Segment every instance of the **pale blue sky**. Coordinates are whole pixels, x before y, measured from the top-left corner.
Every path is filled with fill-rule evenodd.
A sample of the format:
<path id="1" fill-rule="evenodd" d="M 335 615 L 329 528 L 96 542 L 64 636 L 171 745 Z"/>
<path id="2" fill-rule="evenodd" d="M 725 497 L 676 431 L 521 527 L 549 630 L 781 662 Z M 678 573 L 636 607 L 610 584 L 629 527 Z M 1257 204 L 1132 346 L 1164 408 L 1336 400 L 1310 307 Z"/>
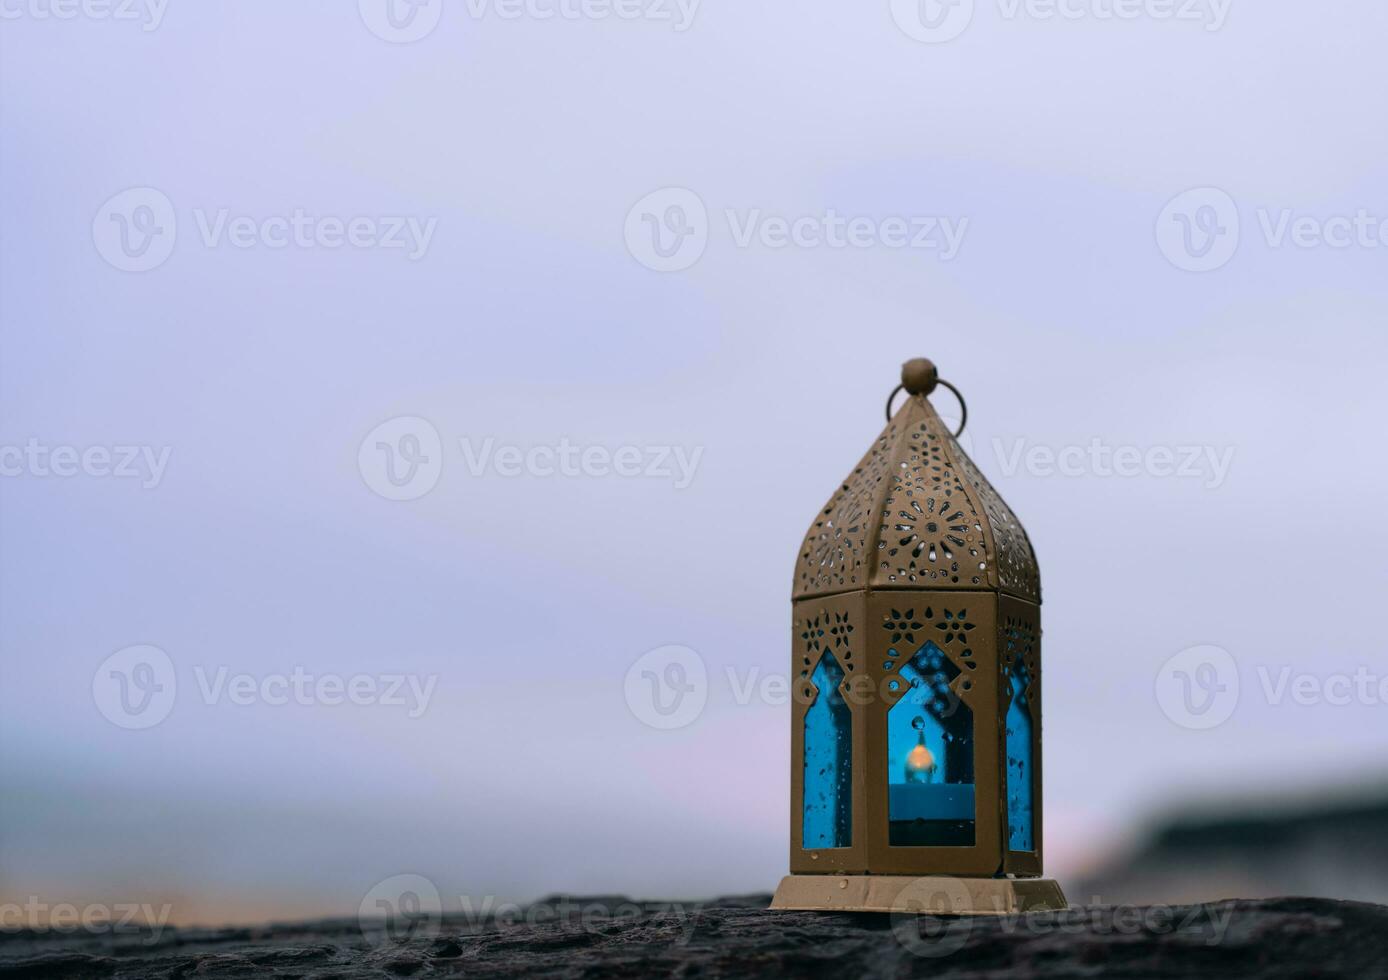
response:
<path id="1" fill-rule="evenodd" d="M 169 447 L 168 466 L 154 489 L 127 479 L 18 474 L 0 479 L 0 899 L 171 901 L 185 922 L 350 912 L 375 881 L 400 872 L 427 873 L 445 893 L 525 898 L 557 890 L 680 896 L 769 889 L 786 868 L 787 707 L 737 701 L 724 671 L 786 671 L 791 572 L 803 530 L 881 427 L 882 404 L 903 358 L 928 354 L 969 397 L 974 455 L 1032 533 L 1046 590 L 1046 825 L 1050 870 L 1064 877 L 1161 808 L 1214 792 L 1278 793 L 1383 776 L 1388 705 L 1268 704 L 1257 669 L 1388 673 L 1377 612 L 1383 592 L 1388 247 L 1276 248 L 1263 238 L 1257 212 L 1388 217 L 1382 3 L 1235 2 L 1218 32 L 1192 22 L 1009 19 L 989 0 L 958 39 L 925 45 L 896 28 L 889 4 L 705 3 L 683 33 L 660 21 L 508 20 L 449 2 L 435 31 L 411 45 L 382 41 L 349 3 L 169 3 L 158 23 L 43 19 L 26 0 L 0 29 L 0 445 Z M 726 213 L 968 217 L 967 237 L 953 262 L 919 249 L 737 248 Z M 388 706 L 204 704 L 194 669 L 257 675 L 292 671 L 434 675 L 438 686 L 422 718 Z M 409 216 L 438 223 L 422 259 L 394 250 L 208 246 L 196 218 L 224 208 L 232 215 Z M 473 475 L 461 440 L 502 444 L 703 448 L 691 486 L 656 478 Z M 1009 473 L 997 445 L 1081 446 L 1232 449 L 1225 480 Z M 1242 665 L 1244 694 L 1232 719 L 1208 733 L 1174 725 L 1153 694 L 1162 663 L 1197 643 L 1226 647 Z M 626 707 L 622 679 L 639 655 L 670 643 L 696 649 L 714 680 L 704 715 L 677 732 L 645 728 Z M 160 726 L 127 732 L 94 707 L 93 674 L 109 655 L 134 643 L 160 646 L 178 669 L 179 701 Z M 438 487 L 414 502 L 382 500 L 358 473 L 358 446 L 377 425 L 403 415 L 428 419 L 446 447 Z M 711 215 L 706 253 L 684 272 L 653 273 L 628 252 L 622 227 L 637 200 L 666 186 L 693 189 Z M 1237 200 L 1243 241 L 1225 268 L 1193 275 L 1165 259 L 1153 229 L 1168 200 L 1206 186 Z M 107 199 L 131 187 L 157 187 L 175 208 L 179 237 L 166 263 L 143 274 L 117 271 L 93 244 L 93 221 Z"/>

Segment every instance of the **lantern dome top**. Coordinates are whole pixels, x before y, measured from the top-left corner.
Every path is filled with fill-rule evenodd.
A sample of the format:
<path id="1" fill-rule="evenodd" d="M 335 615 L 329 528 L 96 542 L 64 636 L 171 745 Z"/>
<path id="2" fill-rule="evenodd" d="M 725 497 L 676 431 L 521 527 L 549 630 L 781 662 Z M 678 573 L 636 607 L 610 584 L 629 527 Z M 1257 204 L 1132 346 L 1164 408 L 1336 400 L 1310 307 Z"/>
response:
<path id="1" fill-rule="evenodd" d="M 793 593 L 795 599 L 868 589 L 891 589 L 996 591 L 1040 603 L 1039 573 L 1031 544 L 1020 522 L 949 431 L 926 397 L 943 383 L 931 361 L 917 358 L 903 366 L 902 385 L 909 397 L 815 520 L 804 540 L 797 565 Z"/>

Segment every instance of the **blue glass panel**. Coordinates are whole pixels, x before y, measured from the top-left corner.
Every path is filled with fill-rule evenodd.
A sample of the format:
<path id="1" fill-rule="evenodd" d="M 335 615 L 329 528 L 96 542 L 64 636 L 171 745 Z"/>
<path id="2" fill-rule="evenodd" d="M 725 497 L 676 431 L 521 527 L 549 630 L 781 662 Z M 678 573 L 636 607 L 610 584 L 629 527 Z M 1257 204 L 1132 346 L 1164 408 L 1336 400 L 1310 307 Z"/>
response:
<path id="1" fill-rule="evenodd" d="M 852 752 L 851 713 L 839 688 L 845 673 L 832 654 L 825 652 L 810 680 L 819 691 L 804 717 L 804 765 L 802 847 L 808 849 L 851 847 L 852 829 L 851 787 L 852 783 Z"/>
<path id="2" fill-rule="evenodd" d="M 1029 852 L 1035 850 L 1033 832 L 1033 800 L 1032 743 L 1033 725 L 1029 702 L 1030 676 L 1020 657 L 1008 675 L 1012 699 L 1006 718 L 1006 742 L 1007 762 L 1006 781 L 1009 836 L 1009 850 Z"/>
<path id="3" fill-rule="evenodd" d="M 975 794 L 973 720 L 971 711 L 949 688 L 960 672 L 937 645 L 928 641 L 899 672 L 908 687 L 906 693 L 888 712 L 888 774 L 889 844 L 896 846 L 972 846 L 975 841 Z M 888 656 L 898 658 L 895 649 Z"/>

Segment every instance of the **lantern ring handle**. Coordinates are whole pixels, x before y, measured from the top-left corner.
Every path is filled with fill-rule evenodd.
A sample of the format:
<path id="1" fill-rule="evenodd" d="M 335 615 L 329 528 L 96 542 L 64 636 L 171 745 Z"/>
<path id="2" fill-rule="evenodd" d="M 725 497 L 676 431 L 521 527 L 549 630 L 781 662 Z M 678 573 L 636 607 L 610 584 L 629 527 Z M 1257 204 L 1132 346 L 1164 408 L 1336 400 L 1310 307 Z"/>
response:
<path id="1" fill-rule="evenodd" d="M 956 386 L 943 379 L 938 379 L 937 383 L 951 391 L 958 401 L 961 409 L 961 418 L 958 428 L 953 434 L 956 439 L 960 437 L 964 431 L 968 421 L 968 411 L 966 401 Z M 889 396 L 886 406 L 886 417 L 889 423 L 892 418 L 892 404 L 898 394 L 904 390 L 905 384 L 898 384 Z"/>

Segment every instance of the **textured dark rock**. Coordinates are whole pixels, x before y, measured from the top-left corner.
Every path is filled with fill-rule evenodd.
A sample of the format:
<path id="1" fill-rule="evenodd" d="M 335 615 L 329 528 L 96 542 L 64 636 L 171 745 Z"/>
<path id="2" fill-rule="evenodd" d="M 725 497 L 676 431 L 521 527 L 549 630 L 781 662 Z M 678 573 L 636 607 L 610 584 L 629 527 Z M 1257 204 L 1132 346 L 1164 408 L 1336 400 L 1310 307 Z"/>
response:
<path id="1" fill-rule="evenodd" d="M 618 898 L 554 900 L 519 914 L 470 923 L 454 920 L 426 924 L 405 936 L 363 933 L 353 921 L 231 930 L 166 930 L 157 937 L 138 933 L 56 936 L 30 932 L 0 934 L 0 978 L 193 978 L 272 977 L 311 980 L 398 977 L 618 978 L 833 977 L 1025 978 L 1030 977 L 1317 977 L 1388 978 L 1388 907 L 1320 899 L 1292 898 L 1177 907 L 1083 908 L 1011 918 L 946 919 L 765 911 L 764 896 L 687 905 L 638 905 Z"/>

